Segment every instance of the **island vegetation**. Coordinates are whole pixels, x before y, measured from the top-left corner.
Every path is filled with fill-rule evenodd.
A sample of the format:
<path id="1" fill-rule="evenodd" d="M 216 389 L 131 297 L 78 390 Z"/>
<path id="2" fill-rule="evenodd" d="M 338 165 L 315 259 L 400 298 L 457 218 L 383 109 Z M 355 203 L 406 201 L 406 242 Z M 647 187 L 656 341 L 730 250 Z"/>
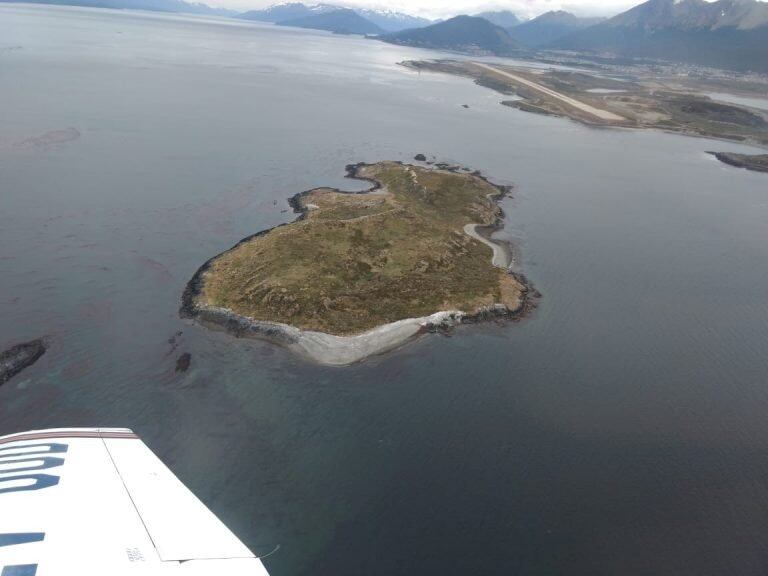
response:
<path id="1" fill-rule="evenodd" d="M 350 355 L 343 351 L 339 365 L 391 348 L 419 331 L 468 320 L 517 316 L 526 309 L 528 289 L 522 276 L 511 273 L 505 248 L 481 233 L 499 226 L 503 215 L 498 203 L 509 188 L 494 185 L 477 173 L 389 162 L 348 166 L 348 176 L 373 182 L 371 189 L 363 193 L 350 193 L 328 188 L 317 188 L 294 196 L 290 202 L 300 216 L 296 221 L 253 235 L 205 264 L 191 280 L 183 297 L 182 316 L 199 318 L 208 324 L 217 324 L 237 334 L 264 337 L 287 345 L 297 344 L 303 333 L 320 333 L 332 337 L 323 339 L 323 347 L 349 347 L 359 336 L 376 338 L 384 326 L 399 326 L 395 336 L 392 328 L 380 344 L 367 342 L 361 351 Z M 309 356 L 328 358 L 315 350 Z"/>

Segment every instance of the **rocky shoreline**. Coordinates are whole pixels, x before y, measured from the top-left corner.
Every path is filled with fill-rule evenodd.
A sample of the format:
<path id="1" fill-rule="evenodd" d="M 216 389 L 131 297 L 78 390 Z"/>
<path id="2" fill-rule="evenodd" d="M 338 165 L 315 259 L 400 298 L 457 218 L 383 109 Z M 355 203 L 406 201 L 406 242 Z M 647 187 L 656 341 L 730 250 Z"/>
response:
<path id="1" fill-rule="evenodd" d="M 47 347 L 45 342 L 42 338 L 18 344 L 0 353 L 0 385 L 4 384 L 14 376 L 35 363 L 45 352 Z"/>
<path id="2" fill-rule="evenodd" d="M 514 311 L 501 303 L 488 306 L 471 313 L 460 311 L 439 311 L 429 316 L 405 319 L 376 327 L 361 334 L 342 336 L 301 329 L 287 324 L 246 317 L 225 308 L 199 304 L 197 300 L 202 293 L 204 276 L 216 259 L 249 241 L 291 223 L 285 223 L 244 238 L 230 249 L 209 259 L 196 272 L 185 287 L 179 312 L 181 318 L 193 320 L 211 329 L 223 331 L 235 337 L 265 340 L 288 349 L 301 356 L 324 365 L 335 366 L 346 366 L 390 351 L 425 333 L 446 333 L 459 325 L 501 320 L 518 321 L 528 315 L 535 307 L 540 295 L 525 277 L 505 266 L 507 272 L 523 286 L 519 305 Z M 382 185 L 376 180 L 360 175 L 360 170 L 369 164 L 363 163 L 346 165 L 346 178 L 369 182 L 371 186 L 366 190 L 350 192 L 332 188 L 328 190 L 346 194 L 368 194 L 381 189 Z M 511 192 L 511 187 L 492 183 L 479 172 L 439 162 L 433 168 L 456 173 L 471 173 L 500 192 L 494 199 L 497 203 Z M 309 209 L 303 206 L 301 199 L 317 189 L 312 189 L 295 194 L 287 201 L 297 216 L 293 223 L 305 218 Z M 494 231 L 503 227 L 504 212 L 487 230 Z"/>
<path id="3" fill-rule="evenodd" d="M 758 172 L 768 173 L 768 154 L 749 155 L 724 152 L 708 152 L 717 158 L 720 162 L 736 167 Z"/>

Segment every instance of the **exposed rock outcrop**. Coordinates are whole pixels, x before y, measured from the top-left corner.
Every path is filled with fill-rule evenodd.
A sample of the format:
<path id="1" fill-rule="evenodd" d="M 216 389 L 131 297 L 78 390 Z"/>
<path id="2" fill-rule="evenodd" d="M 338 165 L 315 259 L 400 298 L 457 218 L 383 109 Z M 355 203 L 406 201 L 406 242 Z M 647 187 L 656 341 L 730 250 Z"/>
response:
<path id="1" fill-rule="evenodd" d="M 23 370 L 32 365 L 46 352 L 46 342 L 42 338 L 18 344 L 5 351 L 0 353 L 0 384 L 3 384 L 19 373 Z"/>

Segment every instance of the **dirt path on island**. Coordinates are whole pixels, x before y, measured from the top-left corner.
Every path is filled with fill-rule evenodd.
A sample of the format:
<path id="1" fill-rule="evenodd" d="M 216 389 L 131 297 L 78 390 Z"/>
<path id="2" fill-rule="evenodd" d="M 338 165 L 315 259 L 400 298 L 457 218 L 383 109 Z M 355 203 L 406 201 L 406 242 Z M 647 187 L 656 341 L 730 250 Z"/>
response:
<path id="1" fill-rule="evenodd" d="M 612 122 L 621 122 L 626 120 L 625 118 L 609 111 L 596 108 L 590 105 L 555 91 L 544 86 L 519 76 L 483 63 L 473 62 L 474 65 L 510 79 L 516 82 L 526 86 L 593 116 L 603 121 Z"/>
<path id="2" fill-rule="evenodd" d="M 511 263 L 511 259 L 508 253 L 503 247 L 479 234 L 477 231 L 478 224 L 473 223 L 465 225 L 464 232 L 471 237 L 485 244 L 491 248 L 493 252 L 492 259 L 492 264 L 497 267 L 507 269 Z"/>

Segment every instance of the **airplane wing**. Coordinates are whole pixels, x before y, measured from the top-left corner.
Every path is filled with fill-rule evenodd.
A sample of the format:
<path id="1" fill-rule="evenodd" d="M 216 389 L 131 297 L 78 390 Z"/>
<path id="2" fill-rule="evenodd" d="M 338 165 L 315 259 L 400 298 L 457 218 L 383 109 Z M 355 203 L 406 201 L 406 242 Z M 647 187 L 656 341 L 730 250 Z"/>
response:
<path id="1" fill-rule="evenodd" d="M 127 429 L 82 428 L 42 430 L 0 437 L 0 576 L 82 576 L 163 575 L 268 576 L 264 566 L 236 536 L 182 484 L 133 432 Z"/>

